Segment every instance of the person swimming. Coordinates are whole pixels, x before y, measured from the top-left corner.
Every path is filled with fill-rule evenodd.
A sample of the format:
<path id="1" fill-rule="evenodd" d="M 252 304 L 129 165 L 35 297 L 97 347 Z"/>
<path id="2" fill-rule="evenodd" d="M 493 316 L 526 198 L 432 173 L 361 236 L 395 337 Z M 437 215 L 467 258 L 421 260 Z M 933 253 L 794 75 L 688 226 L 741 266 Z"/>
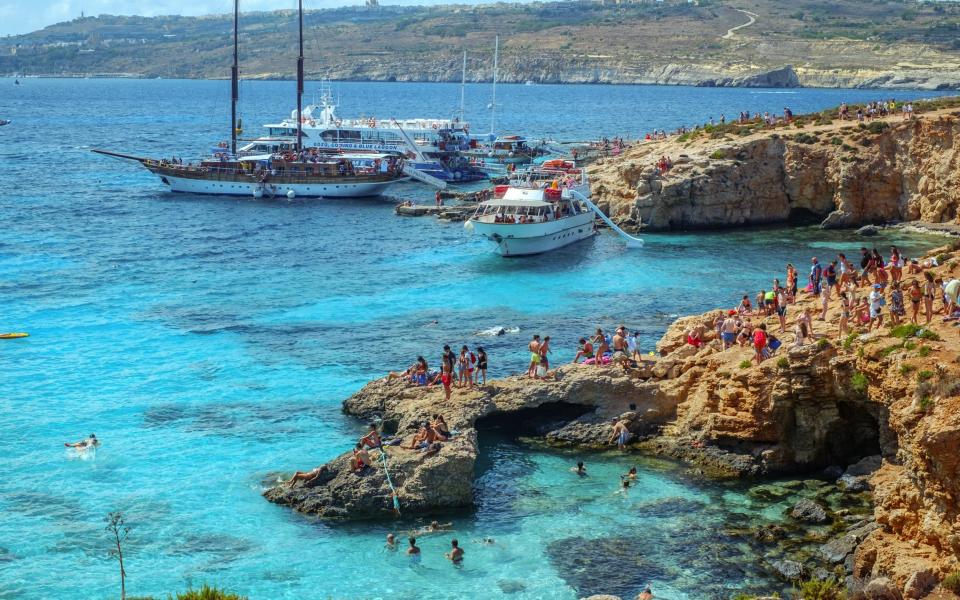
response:
<path id="1" fill-rule="evenodd" d="M 79 451 L 85 451 L 92 448 L 95 449 L 100 447 L 101 443 L 93 432 L 87 438 L 73 443 L 64 443 L 65 447 L 73 448 Z"/>
<path id="2" fill-rule="evenodd" d="M 580 476 L 584 477 L 588 475 L 584 464 L 582 461 L 579 461 L 576 466 L 571 468 L 570 470 Z"/>
<path id="3" fill-rule="evenodd" d="M 408 538 L 409 546 L 406 552 L 409 555 L 419 555 L 421 552 L 420 548 L 416 544 L 416 538 L 412 536 Z"/>
<path id="4" fill-rule="evenodd" d="M 463 561 L 464 551 L 459 546 L 457 538 L 456 539 L 451 540 L 451 550 L 447 553 L 445 553 L 445 557 L 455 564 L 459 564 Z"/>
<path id="5" fill-rule="evenodd" d="M 637 468 L 635 467 L 631 467 L 627 474 L 621 477 L 631 481 L 635 481 L 638 477 L 637 472 Z"/>
<path id="6" fill-rule="evenodd" d="M 388 533 L 386 537 L 385 548 L 388 550 L 395 550 L 397 549 L 395 537 L 394 533 Z"/>
<path id="7" fill-rule="evenodd" d="M 649 585 L 647 585 L 642 593 L 637 596 L 637 600 L 653 600 L 654 596 Z"/>

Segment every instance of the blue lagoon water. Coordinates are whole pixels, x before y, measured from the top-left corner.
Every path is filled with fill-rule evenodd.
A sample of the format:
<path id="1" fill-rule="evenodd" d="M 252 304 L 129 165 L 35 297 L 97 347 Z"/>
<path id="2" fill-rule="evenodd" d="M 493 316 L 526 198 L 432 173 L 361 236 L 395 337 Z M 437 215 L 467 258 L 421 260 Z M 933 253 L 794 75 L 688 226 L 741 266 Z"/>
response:
<path id="1" fill-rule="evenodd" d="M 0 295 L 0 331 L 30 331 L 30 338 L 0 344 L 0 599 L 118 598 L 117 572 L 103 528 L 106 513 L 122 509 L 132 530 L 127 543 L 128 591 L 156 595 L 209 581 L 258 598 L 574 598 L 589 592 L 635 593 L 648 580 L 673 600 L 719 597 L 746 584 L 775 585 L 761 567 L 749 567 L 750 548 L 720 533 L 748 515 L 777 520 L 781 507 L 756 504 L 741 488 L 692 481 L 675 465 L 642 459 L 642 487 L 617 495 L 617 475 L 639 460 L 610 453 L 585 457 L 593 476 L 580 481 L 567 471 L 578 456 L 538 449 L 489 433 L 477 478 L 477 509 L 453 521 L 468 554 L 464 568 L 454 569 L 441 557 L 449 537 L 424 538 L 421 563 L 381 550 L 386 531 L 405 531 L 417 523 L 330 525 L 267 503 L 259 494 L 279 473 L 316 466 L 347 448 L 360 426 L 340 413 L 340 401 L 371 379 L 407 365 L 419 353 L 436 362 L 442 343 L 486 345 L 494 377 L 522 370 L 524 340 L 534 332 L 553 335 L 558 360 L 570 359 L 578 336 L 597 327 L 625 323 L 640 330 L 648 350 L 676 315 L 728 304 L 783 273 L 783 264 L 860 246 L 850 233 L 806 229 L 648 235 L 645 250 L 629 250 L 608 234 L 546 256 L 504 261 L 457 225 L 394 217 L 390 201 L 264 201 L 171 195 L 137 166 L 90 154 L 92 146 L 165 156 L 198 154 L 223 137 L 228 109 L 226 82 L 27 79 L 21 87 L 0 79 L 0 117 L 14 120 L 0 131 Z M 882 96 L 871 91 L 825 90 L 792 91 L 596 86 L 501 86 L 499 123 L 507 130 L 562 140 L 638 134 L 747 110 L 808 110 Z M 456 85 L 342 83 L 343 114 L 405 116 L 449 114 L 459 98 Z M 255 82 L 242 87 L 246 131 L 289 112 L 292 82 Z M 105 443 L 94 459 L 80 460 L 61 445 L 94 431 Z M 488 89 L 470 85 L 466 116 L 483 128 Z M 936 239 L 887 235 L 880 239 L 915 250 L 932 246 Z M 520 327 L 520 333 L 487 340 L 474 332 L 496 325 Z M 404 184 L 395 191 L 398 198 L 430 198 L 430 191 Z M 492 547 L 472 542 L 495 537 Z"/>

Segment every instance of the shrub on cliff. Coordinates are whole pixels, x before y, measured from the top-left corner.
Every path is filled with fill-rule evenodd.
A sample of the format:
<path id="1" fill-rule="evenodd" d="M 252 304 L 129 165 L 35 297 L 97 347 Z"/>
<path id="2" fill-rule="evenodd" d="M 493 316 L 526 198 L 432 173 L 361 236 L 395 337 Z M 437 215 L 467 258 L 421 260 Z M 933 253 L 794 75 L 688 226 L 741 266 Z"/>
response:
<path id="1" fill-rule="evenodd" d="M 795 590 L 793 597 L 796 600 L 847 600 L 847 595 L 845 589 L 835 578 L 830 578 L 822 581 L 818 580 L 812 580 L 802 583 L 799 589 Z"/>
<path id="2" fill-rule="evenodd" d="M 722 150 L 718 149 L 711 153 L 709 156 L 711 159 L 715 159 L 717 160 L 726 158 L 726 153 Z"/>
<path id="3" fill-rule="evenodd" d="M 248 598 L 213 587 L 211 587 L 205 584 L 198 590 L 191 589 L 185 592 L 176 594 L 175 598 L 168 596 L 168 600 L 246 600 Z"/>
<path id="4" fill-rule="evenodd" d="M 882 121 L 874 121 L 867 126 L 867 130 L 872 134 L 879 134 L 890 127 L 889 123 Z"/>
<path id="5" fill-rule="evenodd" d="M 819 141 L 817 137 L 811 134 L 805 133 L 800 133 L 795 135 L 793 139 L 797 142 L 803 144 L 813 144 Z"/>
<path id="6" fill-rule="evenodd" d="M 856 371 L 851 378 L 851 387 L 856 391 L 861 393 L 865 393 L 869 382 L 865 374 L 862 373 L 862 372 Z"/>
<path id="7" fill-rule="evenodd" d="M 942 583 L 943 588 L 956 594 L 960 595 L 960 572 L 954 572 L 945 578 Z"/>

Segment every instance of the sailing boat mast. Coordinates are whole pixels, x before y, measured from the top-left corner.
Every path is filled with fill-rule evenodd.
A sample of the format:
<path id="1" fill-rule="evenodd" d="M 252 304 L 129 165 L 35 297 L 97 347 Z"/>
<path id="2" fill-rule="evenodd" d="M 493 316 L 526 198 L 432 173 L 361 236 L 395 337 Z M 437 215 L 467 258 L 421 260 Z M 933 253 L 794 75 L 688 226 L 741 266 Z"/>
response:
<path id="1" fill-rule="evenodd" d="M 234 19 L 233 36 L 234 40 L 233 57 L 233 63 L 231 69 L 231 124 L 230 128 L 231 140 L 231 154 L 236 157 L 237 147 L 237 119 L 236 112 L 239 95 L 238 58 L 238 26 L 239 0 L 234 0 Z"/>
<path id="2" fill-rule="evenodd" d="M 466 72 L 467 54 L 465 50 L 463 53 L 462 75 L 461 88 L 461 96 L 460 101 L 459 118 L 462 125 L 465 119 L 464 105 L 465 97 L 465 86 Z"/>
<path id="3" fill-rule="evenodd" d="M 304 88 L 304 66 L 303 43 L 303 5 L 302 0 L 298 0 L 299 26 L 299 53 L 297 61 L 297 131 L 296 148 L 298 152 L 302 149 L 302 99 Z"/>
<path id="4" fill-rule="evenodd" d="M 498 63 L 499 41 L 499 35 L 497 35 L 495 41 L 494 69 L 492 90 L 491 117 L 491 135 L 495 134 L 496 93 L 496 88 L 498 73 Z"/>

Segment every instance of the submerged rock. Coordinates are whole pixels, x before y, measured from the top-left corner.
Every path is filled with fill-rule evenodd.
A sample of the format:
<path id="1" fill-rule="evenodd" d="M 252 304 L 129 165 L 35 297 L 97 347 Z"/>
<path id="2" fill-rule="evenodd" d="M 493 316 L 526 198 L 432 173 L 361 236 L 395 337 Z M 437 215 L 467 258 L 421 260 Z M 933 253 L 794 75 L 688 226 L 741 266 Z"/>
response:
<path id="1" fill-rule="evenodd" d="M 828 520 L 827 512 L 822 506 L 811 500 L 807 499 L 800 499 L 794 506 L 790 514 L 791 517 L 799 521 L 807 523 L 822 523 Z"/>
<path id="2" fill-rule="evenodd" d="M 878 235 L 879 231 L 878 227 L 874 225 L 866 225 L 856 230 L 856 234 L 863 236 L 873 236 Z"/>

